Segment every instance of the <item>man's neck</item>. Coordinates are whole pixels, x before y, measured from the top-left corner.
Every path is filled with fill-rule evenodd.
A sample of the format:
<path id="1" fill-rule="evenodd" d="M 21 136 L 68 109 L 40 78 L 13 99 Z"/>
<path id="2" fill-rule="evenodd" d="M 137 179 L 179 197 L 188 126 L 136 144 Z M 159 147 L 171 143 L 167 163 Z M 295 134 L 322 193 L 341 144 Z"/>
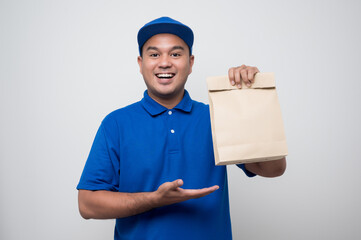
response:
<path id="1" fill-rule="evenodd" d="M 161 105 L 167 108 L 168 109 L 172 109 L 176 106 L 177 106 L 179 102 L 183 99 L 184 93 L 184 89 L 182 93 L 175 96 L 169 97 L 170 98 L 165 97 L 161 97 L 151 94 L 148 90 L 148 95 L 155 101 Z"/>

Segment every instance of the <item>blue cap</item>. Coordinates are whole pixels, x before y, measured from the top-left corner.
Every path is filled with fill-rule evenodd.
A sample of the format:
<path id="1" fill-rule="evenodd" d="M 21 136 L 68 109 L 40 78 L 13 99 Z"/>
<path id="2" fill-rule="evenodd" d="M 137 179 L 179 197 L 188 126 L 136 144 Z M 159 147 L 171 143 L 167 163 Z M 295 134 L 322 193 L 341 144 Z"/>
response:
<path id="1" fill-rule="evenodd" d="M 161 17 L 150 22 L 146 24 L 139 30 L 137 38 L 138 39 L 139 51 L 140 55 L 142 55 L 141 51 L 143 46 L 148 39 L 157 34 L 166 33 L 173 34 L 179 37 L 187 44 L 189 48 L 190 54 L 192 54 L 192 47 L 194 39 L 193 33 L 191 29 L 187 26 L 178 21 L 175 20 L 168 17 Z"/>

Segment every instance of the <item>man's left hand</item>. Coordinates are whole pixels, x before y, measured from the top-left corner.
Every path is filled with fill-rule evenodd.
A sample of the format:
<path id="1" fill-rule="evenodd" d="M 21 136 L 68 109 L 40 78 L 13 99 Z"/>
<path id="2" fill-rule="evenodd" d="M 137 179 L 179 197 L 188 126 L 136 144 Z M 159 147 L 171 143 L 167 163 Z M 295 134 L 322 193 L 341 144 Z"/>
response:
<path id="1" fill-rule="evenodd" d="M 247 87 L 250 87 L 254 81 L 254 75 L 260 71 L 257 69 L 259 68 L 250 66 L 243 65 L 238 67 L 233 67 L 229 69 L 228 74 L 231 85 L 236 86 L 239 88 L 242 88 L 242 84 L 241 81 L 243 81 Z"/>

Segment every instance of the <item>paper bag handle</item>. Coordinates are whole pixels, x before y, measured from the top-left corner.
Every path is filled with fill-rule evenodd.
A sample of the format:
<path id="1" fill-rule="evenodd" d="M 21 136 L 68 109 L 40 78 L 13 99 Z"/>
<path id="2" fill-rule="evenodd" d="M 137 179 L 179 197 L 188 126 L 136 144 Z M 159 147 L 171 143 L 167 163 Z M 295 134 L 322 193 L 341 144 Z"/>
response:
<path id="1" fill-rule="evenodd" d="M 270 88 L 275 88 L 275 83 L 274 74 L 275 73 L 272 72 L 268 73 L 257 73 L 255 76 L 254 83 L 248 88 L 242 80 L 242 88 L 249 89 Z M 215 76 L 213 77 L 208 77 L 207 80 L 208 90 L 211 91 L 234 90 L 240 89 L 235 86 L 231 86 L 228 76 Z"/>

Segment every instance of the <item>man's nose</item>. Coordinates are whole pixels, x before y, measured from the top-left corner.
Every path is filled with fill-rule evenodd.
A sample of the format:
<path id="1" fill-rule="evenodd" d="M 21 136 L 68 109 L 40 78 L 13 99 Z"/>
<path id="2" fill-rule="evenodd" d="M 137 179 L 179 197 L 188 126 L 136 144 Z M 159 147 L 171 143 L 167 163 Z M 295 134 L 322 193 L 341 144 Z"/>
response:
<path id="1" fill-rule="evenodd" d="M 171 67 L 172 64 L 171 61 L 170 57 L 166 55 L 164 55 L 160 58 L 159 67 L 162 68 L 167 68 Z"/>

